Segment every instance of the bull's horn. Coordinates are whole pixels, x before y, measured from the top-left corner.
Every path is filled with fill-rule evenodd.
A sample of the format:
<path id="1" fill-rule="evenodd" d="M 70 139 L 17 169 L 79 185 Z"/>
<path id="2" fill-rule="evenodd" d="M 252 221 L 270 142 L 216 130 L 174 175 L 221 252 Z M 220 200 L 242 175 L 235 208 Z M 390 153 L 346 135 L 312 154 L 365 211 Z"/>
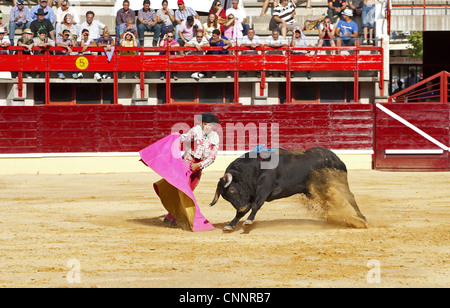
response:
<path id="1" fill-rule="evenodd" d="M 232 174 L 230 173 L 226 173 L 224 176 L 224 180 L 226 180 L 227 181 L 224 186 L 224 188 L 226 188 L 231 184 L 232 180 Z"/>
<path id="2" fill-rule="evenodd" d="M 217 187 L 216 192 L 213 200 L 210 204 L 210 206 L 212 206 L 216 204 L 220 196 L 219 190 Z"/>

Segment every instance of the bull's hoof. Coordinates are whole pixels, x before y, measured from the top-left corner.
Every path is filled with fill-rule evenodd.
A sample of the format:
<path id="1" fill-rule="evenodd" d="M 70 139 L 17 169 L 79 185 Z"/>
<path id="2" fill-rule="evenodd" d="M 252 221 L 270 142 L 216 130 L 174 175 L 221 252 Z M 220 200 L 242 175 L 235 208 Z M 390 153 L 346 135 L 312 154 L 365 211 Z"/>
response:
<path id="1" fill-rule="evenodd" d="M 244 227 L 247 227 L 252 225 L 253 224 L 253 220 L 246 220 L 243 224 Z"/>
<path id="2" fill-rule="evenodd" d="M 232 232 L 234 230 L 234 226 L 228 225 L 223 228 L 223 232 Z"/>

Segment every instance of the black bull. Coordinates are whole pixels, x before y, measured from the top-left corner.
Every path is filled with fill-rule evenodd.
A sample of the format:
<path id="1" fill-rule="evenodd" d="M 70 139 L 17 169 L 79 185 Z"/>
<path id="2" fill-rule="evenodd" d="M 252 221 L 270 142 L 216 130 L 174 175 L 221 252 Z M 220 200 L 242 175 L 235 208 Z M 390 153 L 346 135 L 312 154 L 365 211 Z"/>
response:
<path id="1" fill-rule="evenodd" d="M 220 195 L 226 200 L 230 202 L 237 211 L 235 218 L 225 227 L 224 231 L 232 231 L 240 219 L 251 210 L 250 214 L 243 226 L 248 226 L 252 224 L 258 211 L 265 202 L 288 197 L 297 194 L 304 194 L 309 198 L 322 202 L 341 203 L 347 201 L 353 208 L 358 216 L 366 223 L 366 219 L 360 211 L 353 195 L 350 191 L 348 184 L 346 166 L 332 151 L 319 147 L 303 150 L 295 150 L 279 149 L 274 152 L 264 152 L 269 154 L 249 152 L 234 160 L 227 168 L 224 175 L 219 181 L 214 199 L 210 205 L 215 205 Z M 330 190 L 332 190 L 335 197 L 330 199 Z"/>

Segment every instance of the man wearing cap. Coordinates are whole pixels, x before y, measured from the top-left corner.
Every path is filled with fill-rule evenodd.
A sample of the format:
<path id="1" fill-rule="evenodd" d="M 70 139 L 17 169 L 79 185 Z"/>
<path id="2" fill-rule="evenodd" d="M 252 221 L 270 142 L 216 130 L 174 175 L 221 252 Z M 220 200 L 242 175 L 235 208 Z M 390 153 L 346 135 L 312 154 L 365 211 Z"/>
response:
<path id="1" fill-rule="evenodd" d="M 46 30 L 47 34 L 50 36 L 53 41 L 55 41 L 54 31 L 53 33 L 54 28 L 50 20 L 45 18 L 48 13 L 47 13 L 41 8 L 39 8 L 36 13 L 37 19 L 31 22 L 30 27 L 31 31 L 33 32 L 35 37 L 39 37 L 39 31 L 42 29 Z"/>
<path id="2" fill-rule="evenodd" d="M 199 14 L 193 9 L 189 7 L 186 7 L 185 4 L 183 0 L 178 0 L 177 2 L 178 8 L 179 9 L 175 11 L 175 21 L 176 25 L 175 32 L 175 38 L 178 42 L 179 38 L 179 30 L 183 21 L 187 21 L 186 20 L 188 16 L 192 16 L 196 19 L 198 20 L 199 18 Z"/>
<path id="3" fill-rule="evenodd" d="M 352 19 L 353 14 L 352 10 L 347 8 L 342 13 L 343 20 L 342 18 L 336 26 L 337 44 L 338 47 L 342 46 L 359 46 L 358 33 L 358 27 L 356 23 Z"/>
<path id="4" fill-rule="evenodd" d="M 9 32 L 9 36 L 11 43 L 11 45 L 14 45 L 14 38 L 15 30 L 19 28 L 20 29 L 25 29 L 29 28 L 31 23 L 30 12 L 28 8 L 29 7 L 24 6 L 24 0 L 17 0 L 17 5 L 12 8 L 10 14 Z"/>
<path id="5" fill-rule="evenodd" d="M 33 7 L 30 11 L 30 15 L 31 21 L 37 20 L 38 17 L 37 13 L 39 9 L 42 9 L 46 14 L 45 13 L 45 18 L 48 19 L 53 25 L 55 22 L 55 15 L 53 9 L 49 6 L 47 6 L 47 0 L 40 0 L 40 4 L 37 5 Z"/>

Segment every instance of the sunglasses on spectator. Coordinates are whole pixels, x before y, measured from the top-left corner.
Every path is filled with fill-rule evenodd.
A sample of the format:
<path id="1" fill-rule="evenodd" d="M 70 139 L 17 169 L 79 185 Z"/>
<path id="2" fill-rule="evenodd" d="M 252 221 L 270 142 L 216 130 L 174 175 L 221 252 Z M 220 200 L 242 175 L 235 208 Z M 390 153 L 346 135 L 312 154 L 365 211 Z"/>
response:
<path id="1" fill-rule="evenodd" d="M 204 36 L 197 36 L 197 38 L 202 38 Z"/>

